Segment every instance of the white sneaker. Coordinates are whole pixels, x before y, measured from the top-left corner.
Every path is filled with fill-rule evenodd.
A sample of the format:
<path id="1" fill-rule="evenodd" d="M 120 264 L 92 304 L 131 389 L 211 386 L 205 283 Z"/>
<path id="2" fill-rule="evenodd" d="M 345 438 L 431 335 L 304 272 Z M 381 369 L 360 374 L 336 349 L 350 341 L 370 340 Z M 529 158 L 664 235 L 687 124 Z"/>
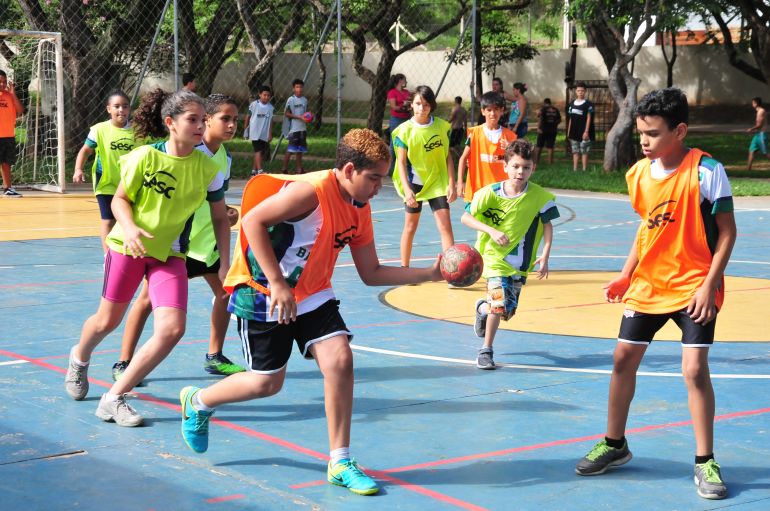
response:
<path id="1" fill-rule="evenodd" d="M 135 427 L 143 424 L 143 419 L 141 415 L 126 402 L 126 395 L 122 394 L 114 401 L 107 401 L 107 392 L 102 396 L 96 411 L 95 415 L 106 422 L 113 421 L 121 426 L 128 427 Z"/>

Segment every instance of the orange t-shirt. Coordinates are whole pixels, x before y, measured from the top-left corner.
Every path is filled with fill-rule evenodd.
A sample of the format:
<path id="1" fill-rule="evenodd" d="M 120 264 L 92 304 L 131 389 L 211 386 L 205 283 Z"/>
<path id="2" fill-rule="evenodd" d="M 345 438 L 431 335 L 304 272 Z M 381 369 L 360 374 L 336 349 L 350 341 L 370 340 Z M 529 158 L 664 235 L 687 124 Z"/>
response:
<path id="1" fill-rule="evenodd" d="M 700 207 L 701 203 L 698 168 L 703 152 L 697 149 L 691 149 L 676 171 L 662 179 L 656 179 L 651 176 L 649 159 L 640 160 L 627 172 L 626 177 L 632 206 L 643 220 L 637 235 L 637 247 L 639 262 L 632 276 L 630 285 L 623 299 L 629 309 L 643 313 L 662 314 L 676 311 L 687 307 L 696 291 L 703 283 L 708 274 L 713 258 L 708 245 L 705 227 Z M 720 309 L 724 299 L 724 281 L 716 291 L 716 307 Z"/>
<path id="2" fill-rule="evenodd" d="M 17 111 L 13 100 L 13 96 L 7 91 L 0 91 L 0 138 L 11 138 L 15 137 L 15 128 L 17 116 Z"/>
<path id="3" fill-rule="evenodd" d="M 358 207 L 345 200 L 340 193 L 337 178 L 334 171 L 327 170 L 297 176 L 264 174 L 253 177 L 244 188 L 241 210 L 242 218 L 252 208 L 268 197 L 278 193 L 287 181 L 306 181 L 314 186 L 323 218 L 323 221 L 306 263 L 294 288 L 295 300 L 299 302 L 319 291 L 331 288 L 331 279 L 338 255 L 348 244 L 352 247 L 365 246 L 374 240 L 370 204 Z M 247 285 L 264 294 L 269 295 L 269 288 L 257 282 L 249 267 L 247 253 L 249 246 L 242 226 L 237 241 L 231 266 L 223 285 L 224 289 L 230 293 L 239 285 Z"/>
<path id="4" fill-rule="evenodd" d="M 484 125 L 479 125 L 468 129 L 468 136 L 470 140 L 470 153 L 468 159 L 468 169 L 465 181 L 464 200 L 470 203 L 475 192 L 488 185 L 506 180 L 507 176 L 503 159 L 504 152 L 499 143 L 492 143 L 484 133 Z M 516 134 L 507 128 L 502 128 L 501 140 L 505 139 L 510 143 L 516 140 Z"/>

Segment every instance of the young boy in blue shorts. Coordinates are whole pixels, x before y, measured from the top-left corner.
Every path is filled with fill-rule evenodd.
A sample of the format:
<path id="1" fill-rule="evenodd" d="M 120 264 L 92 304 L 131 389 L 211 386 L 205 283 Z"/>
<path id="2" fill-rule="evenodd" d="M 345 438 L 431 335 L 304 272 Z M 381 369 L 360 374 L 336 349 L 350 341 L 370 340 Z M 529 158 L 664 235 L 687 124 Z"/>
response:
<path id="1" fill-rule="evenodd" d="M 476 246 L 484 261 L 484 276 L 487 280 L 487 297 L 476 302 L 475 311 L 476 319 L 474 329 L 477 336 L 484 338 L 483 347 L 478 351 L 477 364 L 478 369 L 494 369 L 493 342 L 501 320 L 509 320 L 516 312 L 520 293 L 529 273 L 535 266 L 539 264 L 538 279 L 548 278 L 548 262 L 553 236 L 552 220 L 559 217 L 554 195 L 534 183 L 529 182 L 534 166 L 532 159 L 533 147 L 529 141 L 522 139 L 515 141 L 506 148 L 504 157 L 507 180 L 489 185 L 476 192 L 461 219 L 462 223 L 478 232 Z M 536 252 L 542 238 L 544 245 L 542 255 L 537 259 Z"/>
<path id="2" fill-rule="evenodd" d="M 295 170 L 297 174 L 302 174 L 304 171 L 302 164 L 302 155 L 308 151 L 307 144 L 307 130 L 306 121 L 303 116 L 308 110 L 308 102 L 307 98 L 303 96 L 304 84 L 302 79 L 296 79 L 292 82 L 293 94 L 287 101 L 284 111 L 284 125 L 282 131 L 287 138 L 288 142 L 287 152 L 285 153 L 283 162 L 282 173 L 288 173 L 288 166 L 292 153 L 296 157 L 296 165 Z"/>
<path id="3" fill-rule="evenodd" d="M 606 436 L 575 466 L 578 475 L 599 475 L 611 467 L 626 464 L 632 457 L 624 434 L 630 405 L 634 395 L 637 369 L 656 332 L 671 318 L 682 331 L 682 371 L 688 393 L 688 401 L 696 443 L 694 478 L 698 495 L 708 499 L 723 499 L 728 494 L 713 453 L 713 431 L 715 401 L 708 363 L 709 348 L 713 345 L 716 317 L 724 298 L 724 274 L 736 237 L 731 189 L 723 166 L 707 154 L 684 144 L 688 128 L 688 105 L 686 96 L 680 89 L 668 88 L 651 92 L 642 98 L 636 109 L 636 121 L 644 159 L 636 163 L 626 174 L 631 204 L 642 220 L 622 273 L 603 288 L 608 302 L 623 301 L 626 305 L 614 354 L 614 365 L 610 383 Z"/>

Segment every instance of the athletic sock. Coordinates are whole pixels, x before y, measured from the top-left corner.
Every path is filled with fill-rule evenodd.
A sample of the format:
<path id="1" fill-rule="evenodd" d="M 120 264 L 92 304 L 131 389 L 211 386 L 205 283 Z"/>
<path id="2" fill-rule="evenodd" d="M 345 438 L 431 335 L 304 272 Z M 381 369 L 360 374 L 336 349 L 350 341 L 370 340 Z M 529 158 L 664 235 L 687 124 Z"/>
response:
<path id="1" fill-rule="evenodd" d="M 349 446 L 344 447 L 340 448 L 330 451 L 331 465 L 333 466 L 341 460 L 345 459 L 350 460 Z"/>
<path id="2" fill-rule="evenodd" d="M 621 437 L 621 439 L 613 439 L 605 436 L 605 440 L 608 446 L 609 446 L 616 449 L 621 449 L 624 445 L 626 441 L 625 436 Z"/>
<path id="3" fill-rule="evenodd" d="M 712 459 L 714 459 L 714 456 L 712 452 L 711 454 L 700 456 L 696 455 L 695 458 L 695 464 L 702 464 L 707 462 Z"/>
<path id="4" fill-rule="evenodd" d="M 77 365 L 81 367 L 86 367 L 88 366 L 90 362 L 83 362 L 76 358 L 72 352 L 73 350 L 74 352 L 74 346 L 71 350 L 71 357 L 73 362 Z"/>
<path id="5" fill-rule="evenodd" d="M 479 314 L 484 315 L 488 315 L 489 311 L 489 307 L 487 302 L 481 303 L 477 310 Z"/>
<path id="6" fill-rule="evenodd" d="M 113 402 L 117 401 L 120 397 L 120 394 L 113 394 L 112 392 L 108 391 L 105 395 L 105 400 L 108 402 Z"/>
<path id="7" fill-rule="evenodd" d="M 201 399 L 201 392 L 199 391 L 193 395 L 192 402 L 193 408 L 197 411 L 207 412 L 212 411 L 212 408 L 207 406 Z"/>

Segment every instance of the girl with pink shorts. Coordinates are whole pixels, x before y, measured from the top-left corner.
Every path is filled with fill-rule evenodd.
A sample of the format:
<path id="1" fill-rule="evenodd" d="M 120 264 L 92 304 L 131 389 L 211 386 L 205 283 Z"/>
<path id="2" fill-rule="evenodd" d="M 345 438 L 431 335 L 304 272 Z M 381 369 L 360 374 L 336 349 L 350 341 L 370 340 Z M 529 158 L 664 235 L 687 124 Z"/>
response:
<path id="1" fill-rule="evenodd" d="M 193 148 L 202 140 L 205 113 L 202 99 L 185 89 L 172 94 L 157 89 L 144 97 L 134 120 L 138 136 L 158 138 L 168 132 L 169 140 L 135 149 L 120 159 L 120 183 L 113 199 L 112 210 L 117 222 L 108 236 L 102 297 L 97 312 L 84 322 L 79 343 L 72 348 L 65 382 L 66 392 L 75 400 L 83 400 L 88 392 L 87 368 L 93 351 L 106 336 L 119 326 L 132 299 L 143 278 L 147 279 L 154 317 L 154 334 L 140 349 L 123 375 L 101 399 L 95 414 L 104 421 L 113 421 L 122 426 L 139 426 L 144 420 L 126 401 L 125 395 L 166 357 L 184 334 L 187 303 L 187 276 L 185 263 L 188 241 L 185 227 L 195 211 L 206 200 L 209 204 L 218 248 L 222 258 L 219 273 L 223 280 L 229 268 L 229 222 L 224 201 L 224 177 L 210 158 Z"/>

